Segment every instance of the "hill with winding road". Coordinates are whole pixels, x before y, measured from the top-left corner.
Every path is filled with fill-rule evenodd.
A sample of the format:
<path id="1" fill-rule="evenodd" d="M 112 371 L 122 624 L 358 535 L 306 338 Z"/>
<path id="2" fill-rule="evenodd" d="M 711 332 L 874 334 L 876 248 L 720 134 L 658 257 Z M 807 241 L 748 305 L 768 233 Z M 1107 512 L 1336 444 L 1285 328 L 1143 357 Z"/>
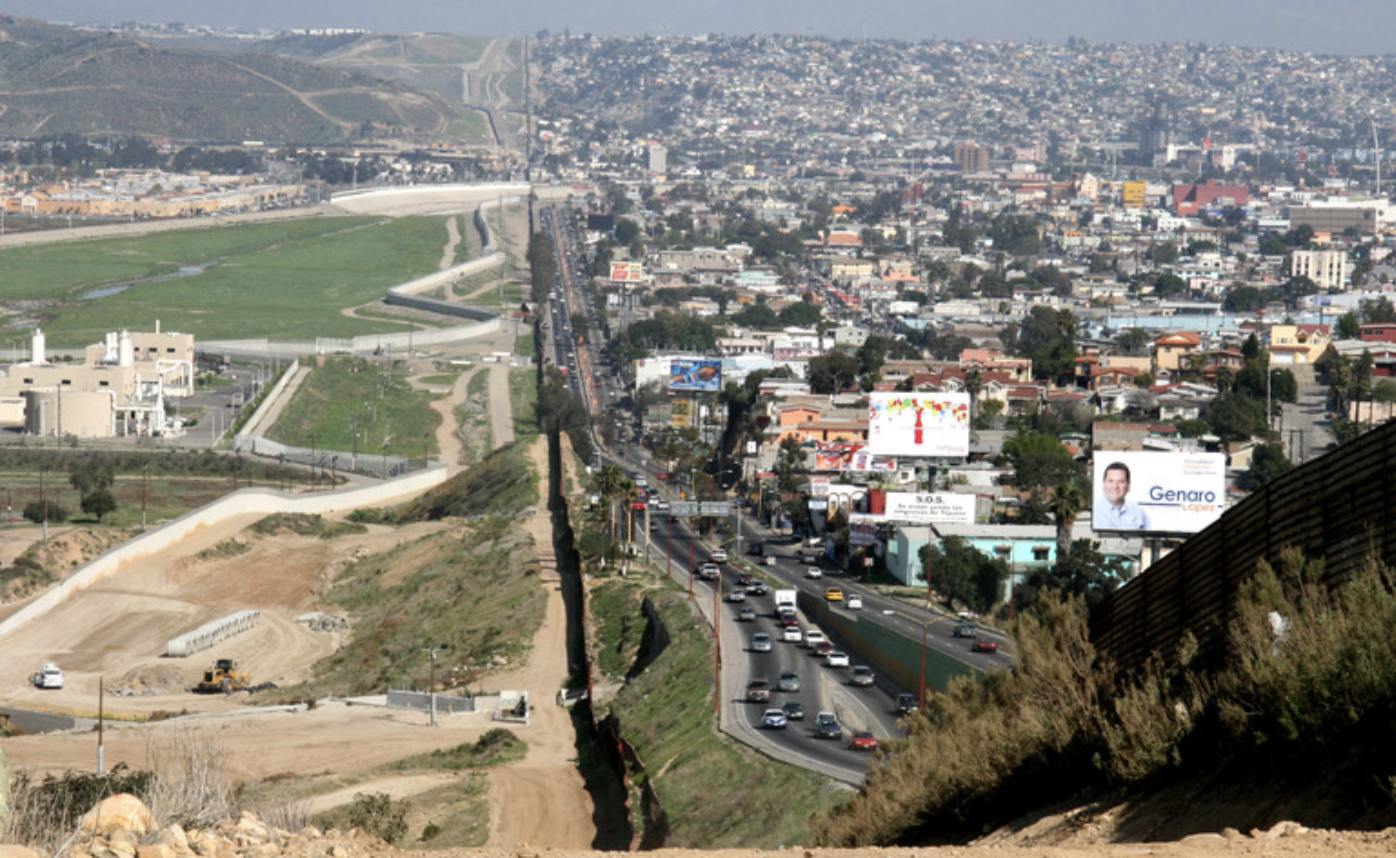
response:
<path id="1" fill-rule="evenodd" d="M 308 63 L 274 52 L 233 53 L 160 46 L 150 41 L 119 34 L 71 28 L 10 16 L 0 16 L 0 135 L 26 138 L 67 133 L 133 135 L 205 142 L 257 140 L 298 143 L 335 143 L 369 135 L 429 139 L 444 135 L 461 118 L 462 108 L 441 96 L 348 69 Z"/>

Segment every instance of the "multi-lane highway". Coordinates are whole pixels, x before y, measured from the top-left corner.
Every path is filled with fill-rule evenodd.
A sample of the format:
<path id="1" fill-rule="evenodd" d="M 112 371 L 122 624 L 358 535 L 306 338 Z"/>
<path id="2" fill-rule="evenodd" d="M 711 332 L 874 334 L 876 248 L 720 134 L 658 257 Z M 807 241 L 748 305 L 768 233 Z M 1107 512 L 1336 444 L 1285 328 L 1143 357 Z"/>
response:
<path id="1" fill-rule="evenodd" d="M 869 731 L 881 739 L 902 734 L 896 703 L 900 694 L 920 695 L 921 688 L 901 688 L 885 676 L 875 674 L 872 686 L 854 686 L 852 666 L 866 664 L 855 648 L 828 629 L 819 629 L 803 611 L 796 616 L 801 638 L 816 629 L 850 657 L 849 666 L 831 666 L 808 645 L 784 640 L 771 593 L 776 589 L 799 590 L 806 605 L 822 601 L 828 586 L 862 597 L 861 620 L 874 621 L 980 672 L 1012 663 L 1005 653 L 971 653 L 971 641 L 951 635 L 957 619 L 886 597 L 830 566 L 821 567 L 819 579 L 812 578 L 797 544 L 764 528 L 752 515 L 742 517 L 743 546 L 758 540 L 774 561 L 754 571 L 770 588 L 764 595 L 747 594 L 738 602 L 729 594 L 746 588 L 737 577 L 750 571 L 739 563 L 742 546 L 709 544 L 696 537 L 687 520 L 669 515 L 658 504 L 673 502 L 647 449 L 634 442 L 616 444 L 600 456 L 657 487 L 654 499 L 633 515 L 634 539 L 642 545 L 651 568 L 668 575 L 691 592 L 697 606 L 717 629 L 721 658 L 719 706 L 724 730 L 771 755 L 854 784 L 862 779 L 871 756 L 850 746 L 849 738 L 853 731 Z M 565 367 L 570 386 L 594 414 L 619 417 L 618 406 L 622 397 L 617 377 L 595 371 L 604 366 L 595 334 L 580 344 L 572 328 L 573 314 L 585 314 L 593 332 L 601 331 L 579 263 L 571 256 L 576 237 L 566 215 L 550 207 L 541 211 L 541 224 L 555 239 L 560 284 L 548 301 L 549 343 L 556 366 Z M 805 715 L 782 729 L 763 728 L 763 713 L 798 701 Z M 821 710 L 834 713 L 843 729 L 840 740 L 817 737 L 815 718 Z M 716 580 L 705 580 L 697 572 L 719 546 L 732 553 Z M 769 702 L 748 702 L 746 689 L 752 680 L 767 680 L 771 688 Z M 799 690 L 780 690 L 780 679 L 786 672 L 798 676 Z M 757 651 L 751 643 L 758 632 L 773 639 L 769 651 Z M 742 607 L 755 615 L 743 618 Z"/>

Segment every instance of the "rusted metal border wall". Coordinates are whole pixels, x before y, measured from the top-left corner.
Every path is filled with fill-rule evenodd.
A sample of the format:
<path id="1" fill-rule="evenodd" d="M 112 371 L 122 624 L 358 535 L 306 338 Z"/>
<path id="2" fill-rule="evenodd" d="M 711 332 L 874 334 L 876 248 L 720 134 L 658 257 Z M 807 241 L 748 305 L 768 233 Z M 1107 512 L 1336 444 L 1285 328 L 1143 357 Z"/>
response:
<path id="1" fill-rule="evenodd" d="M 1298 547 L 1309 557 L 1325 560 L 1325 583 L 1335 584 L 1357 572 L 1370 554 L 1396 566 L 1396 421 L 1380 426 L 1352 442 L 1277 479 L 1225 513 L 1217 522 L 1193 537 L 1093 610 L 1090 619 L 1091 638 L 1098 650 L 1124 668 L 1138 667 L 1153 653 L 1169 653 L 1188 631 L 1200 642 L 1204 655 L 1218 655 L 1225 644 L 1225 633 L 1234 616 L 1238 589 L 1254 574 L 1259 560 L 1274 561 L 1286 546 Z"/>

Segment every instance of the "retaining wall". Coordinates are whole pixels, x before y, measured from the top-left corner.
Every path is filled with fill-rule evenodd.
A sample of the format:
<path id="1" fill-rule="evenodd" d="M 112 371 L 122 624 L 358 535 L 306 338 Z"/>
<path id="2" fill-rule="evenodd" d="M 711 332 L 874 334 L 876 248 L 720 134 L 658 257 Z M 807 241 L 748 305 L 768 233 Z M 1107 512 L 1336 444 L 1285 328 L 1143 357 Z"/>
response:
<path id="1" fill-rule="evenodd" d="M 27 606 L 0 623 L 0 638 L 48 612 L 77 592 L 111 577 L 131 565 L 163 552 L 202 529 L 215 525 L 237 516 L 254 514 L 262 516 L 278 513 L 322 514 L 376 505 L 431 488 L 445 481 L 449 471 L 443 463 L 382 484 L 340 491 L 293 494 L 265 488 L 248 488 L 230 494 L 168 523 L 92 560 Z"/>

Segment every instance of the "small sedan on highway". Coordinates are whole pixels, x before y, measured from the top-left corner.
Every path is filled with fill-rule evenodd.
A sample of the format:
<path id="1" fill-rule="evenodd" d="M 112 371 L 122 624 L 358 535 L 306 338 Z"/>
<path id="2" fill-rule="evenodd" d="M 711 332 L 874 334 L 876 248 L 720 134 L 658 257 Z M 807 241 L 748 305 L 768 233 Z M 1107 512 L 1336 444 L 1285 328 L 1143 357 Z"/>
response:
<path id="1" fill-rule="evenodd" d="M 809 579 L 818 579 L 822 578 L 822 571 L 820 568 L 811 566 L 807 568 L 805 577 Z"/>
<path id="2" fill-rule="evenodd" d="M 844 652 L 837 650 L 831 650 L 825 657 L 825 665 L 828 667 L 848 667 L 849 663 L 849 656 Z"/>
<path id="3" fill-rule="evenodd" d="M 815 727 L 816 738 L 837 740 L 842 738 L 842 728 L 833 712 L 822 711 L 816 716 Z"/>
<path id="4" fill-rule="evenodd" d="M 771 652 L 772 648 L 772 639 L 770 635 L 766 633 L 756 633 L 751 640 L 751 650 L 754 652 Z"/>
<path id="5" fill-rule="evenodd" d="M 725 602 L 744 602 L 746 598 L 746 591 L 743 589 L 734 589 L 726 592 L 723 597 Z"/>
<path id="6" fill-rule="evenodd" d="M 754 621 L 756 618 L 756 610 L 750 606 L 743 605 L 738 612 L 738 621 Z"/>
<path id="7" fill-rule="evenodd" d="M 782 671 L 778 679 L 777 689 L 782 692 L 796 692 L 800 691 L 801 685 L 798 673 L 791 671 Z"/>
<path id="8" fill-rule="evenodd" d="M 805 716 L 803 704 L 799 701 L 787 701 L 782 708 L 788 720 L 798 720 L 803 721 Z"/>
<path id="9" fill-rule="evenodd" d="M 976 653 L 983 653 L 992 654 L 998 651 L 998 642 L 986 638 L 980 637 L 975 642 L 971 650 Z"/>
<path id="10" fill-rule="evenodd" d="M 850 738 L 849 747 L 856 751 L 875 751 L 878 746 L 878 741 L 875 735 L 868 731 L 855 731 Z"/>
<path id="11" fill-rule="evenodd" d="M 766 709 L 762 717 L 762 727 L 765 729 L 785 729 L 788 725 L 788 721 L 787 714 L 781 709 L 773 709 Z"/>
<path id="12" fill-rule="evenodd" d="M 851 685 L 862 687 L 873 686 L 875 679 L 873 671 L 868 667 L 864 665 L 858 665 L 851 668 L 849 681 Z"/>

